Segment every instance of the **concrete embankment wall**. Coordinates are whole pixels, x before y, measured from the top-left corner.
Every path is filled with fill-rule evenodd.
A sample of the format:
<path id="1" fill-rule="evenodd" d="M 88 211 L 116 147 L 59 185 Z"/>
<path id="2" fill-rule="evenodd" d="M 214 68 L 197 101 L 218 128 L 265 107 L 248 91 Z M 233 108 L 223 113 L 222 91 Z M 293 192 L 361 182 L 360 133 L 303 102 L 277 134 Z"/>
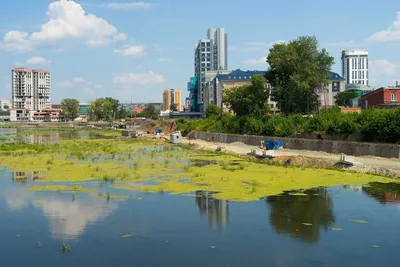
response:
<path id="1" fill-rule="evenodd" d="M 400 144 L 369 143 L 345 141 L 331 140 L 304 139 L 300 138 L 280 138 L 263 136 L 243 135 L 227 134 L 223 133 L 201 132 L 195 131 L 194 135 L 197 139 L 210 140 L 214 142 L 227 143 L 240 142 L 249 145 L 259 146 L 261 141 L 268 139 L 279 139 L 284 141 L 284 148 L 300 150 L 323 151 L 328 153 L 339 154 L 343 153 L 347 155 L 360 156 L 364 156 L 368 155 L 389 158 L 400 158 Z"/>

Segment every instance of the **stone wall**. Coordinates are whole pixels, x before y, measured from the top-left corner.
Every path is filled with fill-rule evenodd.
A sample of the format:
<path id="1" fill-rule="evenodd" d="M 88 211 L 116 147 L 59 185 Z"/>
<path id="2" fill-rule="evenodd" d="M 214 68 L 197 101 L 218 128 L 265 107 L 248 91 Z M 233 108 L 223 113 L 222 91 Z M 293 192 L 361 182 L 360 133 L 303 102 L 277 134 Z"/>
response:
<path id="1" fill-rule="evenodd" d="M 342 154 L 357 156 L 364 156 L 368 155 L 389 158 L 400 158 L 400 145 L 398 144 L 375 143 L 353 142 L 349 141 L 329 140 L 308 139 L 300 138 L 280 138 L 263 136 L 243 135 L 227 134 L 223 133 L 201 132 L 195 131 L 193 134 L 197 139 L 208 140 L 215 142 L 226 143 L 240 142 L 249 145 L 259 146 L 261 141 L 268 139 L 279 139 L 284 141 L 284 148 L 300 150 L 323 151 L 328 153 L 339 154 L 344 153 Z"/>

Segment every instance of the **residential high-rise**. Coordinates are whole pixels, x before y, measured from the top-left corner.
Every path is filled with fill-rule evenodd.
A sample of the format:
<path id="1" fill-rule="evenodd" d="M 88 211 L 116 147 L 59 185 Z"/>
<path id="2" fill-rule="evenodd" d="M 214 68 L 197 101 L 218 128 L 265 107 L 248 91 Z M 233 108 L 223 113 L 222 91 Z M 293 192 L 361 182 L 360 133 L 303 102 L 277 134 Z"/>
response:
<path id="1" fill-rule="evenodd" d="M 368 71 L 369 70 L 368 65 L 368 50 L 343 50 L 341 58 L 342 62 L 342 76 L 345 78 L 346 84 L 352 84 L 354 83 L 369 86 Z"/>
<path id="2" fill-rule="evenodd" d="M 182 111 L 182 107 L 181 92 L 179 89 L 165 89 L 163 93 L 163 111 L 167 111 L 170 110 L 171 106 L 171 105 L 175 105 L 176 109 L 176 111 Z"/>
<path id="3" fill-rule="evenodd" d="M 204 93 L 204 89 L 206 82 L 206 72 L 215 71 L 223 71 L 228 69 L 228 65 L 227 44 L 228 44 L 227 35 L 225 32 L 224 28 L 209 28 L 206 40 L 201 38 L 195 46 L 194 65 L 195 77 L 197 80 L 197 94 L 192 96 L 196 98 L 196 101 L 190 101 L 192 102 L 196 102 L 199 106 L 197 111 L 203 111 Z"/>
<path id="4" fill-rule="evenodd" d="M 51 77 L 49 72 L 45 70 L 32 70 L 25 68 L 17 68 L 12 70 L 12 108 L 17 109 L 37 110 L 41 110 L 47 108 L 51 108 L 51 98 L 50 91 L 51 81 Z"/>

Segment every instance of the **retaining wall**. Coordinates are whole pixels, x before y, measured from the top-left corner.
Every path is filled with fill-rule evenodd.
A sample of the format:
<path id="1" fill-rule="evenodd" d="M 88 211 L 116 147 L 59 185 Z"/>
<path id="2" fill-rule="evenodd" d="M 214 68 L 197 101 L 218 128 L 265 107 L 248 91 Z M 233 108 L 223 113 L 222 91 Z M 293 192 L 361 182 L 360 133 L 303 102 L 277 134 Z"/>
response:
<path id="1" fill-rule="evenodd" d="M 227 134 L 223 133 L 201 132 L 196 131 L 192 133 L 197 139 L 210 140 L 214 142 L 227 143 L 240 142 L 249 145 L 259 146 L 261 141 L 268 139 L 279 139 L 284 141 L 284 148 L 300 150 L 323 151 L 328 153 L 339 154 L 343 153 L 347 155 L 360 156 L 364 156 L 368 155 L 389 158 L 400 158 L 400 145 L 398 144 L 372 143 L 330 140 L 305 139 L 301 138 L 280 138 L 263 136 L 243 135 Z"/>

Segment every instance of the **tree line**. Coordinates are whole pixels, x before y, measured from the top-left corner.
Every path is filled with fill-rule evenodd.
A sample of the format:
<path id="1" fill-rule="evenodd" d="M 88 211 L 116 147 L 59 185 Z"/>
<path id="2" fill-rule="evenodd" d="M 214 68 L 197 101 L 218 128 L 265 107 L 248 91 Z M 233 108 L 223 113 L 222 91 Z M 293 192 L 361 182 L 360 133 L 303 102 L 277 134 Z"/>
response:
<path id="1" fill-rule="evenodd" d="M 159 115 L 154 105 L 148 104 L 142 112 L 138 113 L 133 113 L 133 111 L 124 106 L 116 99 L 109 97 L 104 98 L 98 98 L 91 102 L 89 106 L 89 120 L 94 121 L 105 121 L 110 122 L 121 119 L 125 119 L 131 117 L 144 117 L 154 119 L 158 119 Z M 81 115 L 80 113 L 79 100 L 71 98 L 67 98 L 63 100 L 62 99 L 61 104 L 62 112 L 65 120 L 69 121 L 73 121 Z"/>

